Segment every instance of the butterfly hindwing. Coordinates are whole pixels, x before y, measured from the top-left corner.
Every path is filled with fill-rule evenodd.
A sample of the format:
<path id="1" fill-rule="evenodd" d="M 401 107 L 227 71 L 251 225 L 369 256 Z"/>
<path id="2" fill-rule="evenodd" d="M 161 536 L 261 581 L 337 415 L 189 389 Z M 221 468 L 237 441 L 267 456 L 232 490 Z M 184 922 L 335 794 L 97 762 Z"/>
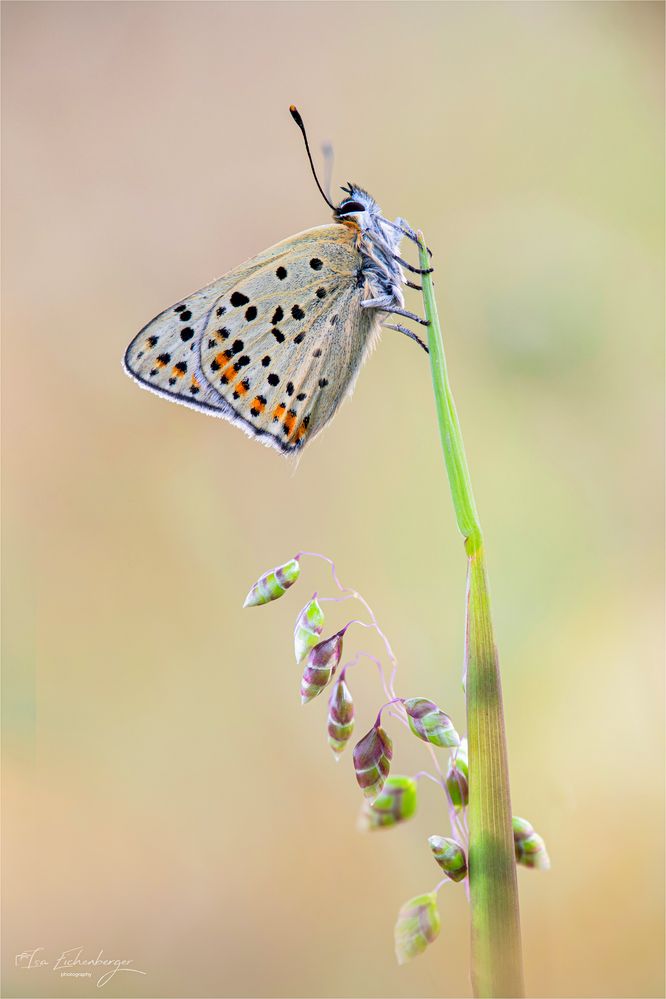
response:
<path id="1" fill-rule="evenodd" d="M 228 408 L 219 394 L 210 387 L 200 370 L 200 346 L 202 334 L 215 310 L 216 303 L 230 282 L 226 276 L 193 294 L 160 314 L 143 328 L 128 347 L 124 360 L 126 370 L 143 386 L 185 404 L 207 408 L 224 416 Z"/>
<path id="2" fill-rule="evenodd" d="M 360 304 L 364 295 L 358 281 L 359 258 L 353 228 L 331 224 L 303 232 L 267 250 L 158 316 L 134 340 L 126 353 L 126 368 L 143 384 L 178 401 L 205 408 L 242 426 L 247 432 L 284 452 L 295 451 L 324 427 L 351 388 L 371 342 L 373 322 Z"/>

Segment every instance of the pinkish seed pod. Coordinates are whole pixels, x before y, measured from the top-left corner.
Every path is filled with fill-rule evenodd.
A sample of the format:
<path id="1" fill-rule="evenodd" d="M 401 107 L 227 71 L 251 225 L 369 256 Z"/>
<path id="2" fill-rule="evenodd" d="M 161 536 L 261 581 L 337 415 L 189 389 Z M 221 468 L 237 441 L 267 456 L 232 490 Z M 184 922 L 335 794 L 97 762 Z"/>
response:
<path id="1" fill-rule="evenodd" d="M 450 879 L 455 882 L 463 880 L 467 873 L 467 866 L 465 852 L 461 845 L 456 841 L 450 838 L 432 835 L 428 841 L 434 857 L 439 866 Z"/>
<path id="2" fill-rule="evenodd" d="M 409 899 L 401 908 L 398 917 L 394 932 L 396 956 L 399 964 L 403 964 L 422 953 L 438 936 L 440 929 L 440 919 L 436 899 L 436 894 L 433 892 Z"/>
<path id="3" fill-rule="evenodd" d="M 312 598 L 301 611 L 296 621 L 294 632 L 294 647 L 296 662 L 300 663 L 305 657 L 309 650 L 316 645 L 323 630 L 324 614 L 317 600 L 316 592 Z"/>
<path id="4" fill-rule="evenodd" d="M 412 778 L 400 775 L 392 775 L 387 778 L 381 791 L 373 801 L 364 800 L 359 818 L 359 828 L 363 831 L 392 827 L 412 817 L 416 811 L 417 803 L 417 782 Z"/>
<path id="5" fill-rule="evenodd" d="M 328 708 L 328 742 L 337 759 L 345 748 L 352 734 L 354 725 L 354 706 L 351 693 L 344 679 L 344 670 L 340 678 L 335 685 L 329 699 Z"/>
<path id="6" fill-rule="evenodd" d="M 300 565 L 297 559 L 293 559 L 288 562 L 262 575 L 251 588 L 244 602 L 244 607 L 261 605 L 279 598 L 298 578 L 300 571 Z"/>
<path id="7" fill-rule="evenodd" d="M 304 704 L 310 701 L 324 690 L 333 677 L 340 662 L 342 654 L 344 632 L 340 631 L 331 637 L 316 645 L 310 651 L 307 656 L 301 682 L 301 702 Z"/>
<path id="8" fill-rule="evenodd" d="M 550 869 L 550 861 L 543 838 L 537 834 L 531 824 L 525 819 L 516 816 L 512 819 L 514 839 L 516 862 L 524 866 L 535 869 L 546 870 Z"/>
<path id="9" fill-rule="evenodd" d="M 367 798 L 374 799 L 379 794 L 390 771 L 390 763 L 393 754 L 392 747 L 392 742 L 387 733 L 379 725 L 375 725 L 356 745 L 353 752 L 353 759 L 357 782 Z"/>
<path id="10" fill-rule="evenodd" d="M 467 738 L 464 737 L 456 750 L 452 753 L 446 778 L 446 786 L 450 799 L 457 813 L 467 807 L 469 798 L 468 748 Z"/>
<path id="11" fill-rule="evenodd" d="M 438 747 L 454 747 L 459 745 L 460 738 L 449 717 L 439 709 L 435 703 L 425 698 L 418 697 L 404 700 L 404 706 L 408 716 L 409 725 L 413 733 L 422 740 Z"/>

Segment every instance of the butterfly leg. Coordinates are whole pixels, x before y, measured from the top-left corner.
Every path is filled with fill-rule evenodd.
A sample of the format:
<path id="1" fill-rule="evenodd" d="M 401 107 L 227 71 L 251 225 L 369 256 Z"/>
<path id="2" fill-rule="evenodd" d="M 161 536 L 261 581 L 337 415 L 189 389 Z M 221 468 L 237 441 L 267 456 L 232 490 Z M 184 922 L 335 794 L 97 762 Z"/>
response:
<path id="1" fill-rule="evenodd" d="M 434 268 L 424 269 L 415 267 L 399 256 L 391 252 L 391 247 L 382 240 L 379 240 L 376 235 L 371 232 L 366 232 L 365 237 L 368 240 L 372 240 L 381 250 L 385 254 L 389 256 L 400 264 L 409 271 L 416 274 L 428 274 L 433 272 Z M 366 253 L 372 256 L 372 259 L 376 261 L 376 257 L 370 253 L 366 246 Z M 393 223 L 388 223 L 395 228 L 401 229 Z M 409 235 L 407 232 L 405 235 Z"/>
<path id="2" fill-rule="evenodd" d="M 423 269 L 414 267 L 406 261 L 397 255 L 393 255 L 393 258 L 410 272 L 413 273 L 422 275 L 425 274 L 429 274 L 433 272 L 434 268 Z"/>
<path id="3" fill-rule="evenodd" d="M 395 222 L 380 216 L 380 220 L 384 223 L 400 231 L 416 244 L 420 245 L 417 235 L 405 220 L 401 218 L 395 221 Z M 432 258 L 432 252 L 430 248 L 426 246 L 427 253 Z"/>
<path id="4" fill-rule="evenodd" d="M 418 335 L 411 330 L 399 324 L 390 324 L 386 323 L 382 324 L 383 328 L 394 330 L 402 333 L 419 344 L 424 349 L 426 353 L 429 353 L 429 348 L 421 339 Z"/>
<path id="5" fill-rule="evenodd" d="M 420 245 L 418 238 L 411 228 L 407 226 L 405 229 L 406 224 L 403 219 L 403 226 L 399 227 L 404 234 L 418 246 Z M 426 245 L 426 250 L 430 258 L 432 258 L 433 254 L 431 249 Z"/>
<path id="6" fill-rule="evenodd" d="M 415 314 L 406 310 L 391 306 L 387 305 L 381 307 L 383 311 L 393 314 L 398 315 L 411 320 L 417 322 L 421 325 L 426 326 L 430 326 L 430 321 L 422 318 Z M 361 304 L 366 305 L 366 302 Z"/>
<path id="7" fill-rule="evenodd" d="M 405 281 L 405 285 L 410 288 L 416 290 L 421 291 L 423 290 L 422 285 L 416 284 L 410 281 L 406 280 Z"/>
<path id="8" fill-rule="evenodd" d="M 400 219 L 398 224 L 402 230 L 416 245 L 421 245 L 415 231 L 411 227 L 404 219 Z M 427 254 L 432 258 L 432 250 L 426 245 Z"/>

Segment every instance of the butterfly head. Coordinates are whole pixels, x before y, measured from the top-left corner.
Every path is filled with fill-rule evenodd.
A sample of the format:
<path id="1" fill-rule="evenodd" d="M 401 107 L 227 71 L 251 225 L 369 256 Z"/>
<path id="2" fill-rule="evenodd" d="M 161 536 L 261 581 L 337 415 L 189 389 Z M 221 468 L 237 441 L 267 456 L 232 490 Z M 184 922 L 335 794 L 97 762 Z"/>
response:
<path id="1" fill-rule="evenodd" d="M 357 185 L 350 183 L 345 187 L 340 188 L 348 195 L 334 208 L 333 217 L 335 221 L 344 224 L 352 224 L 358 228 L 362 236 L 371 232 L 384 243 L 387 251 L 393 252 L 399 245 L 402 234 L 398 226 L 384 218 L 378 204 L 367 191 Z"/>
<path id="2" fill-rule="evenodd" d="M 352 219 L 361 229 L 367 228 L 371 221 L 381 214 L 379 207 L 373 198 L 364 190 L 356 185 L 351 183 L 341 189 L 348 195 L 334 208 L 334 219 L 340 222 L 347 219 Z"/>

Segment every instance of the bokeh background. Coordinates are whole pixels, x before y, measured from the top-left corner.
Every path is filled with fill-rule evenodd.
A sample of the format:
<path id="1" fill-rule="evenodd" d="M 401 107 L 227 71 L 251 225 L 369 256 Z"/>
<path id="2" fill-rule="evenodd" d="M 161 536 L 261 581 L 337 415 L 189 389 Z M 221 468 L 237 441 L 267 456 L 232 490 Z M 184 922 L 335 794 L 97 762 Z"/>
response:
<path id="1" fill-rule="evenodd" d="M 337 767 L 326 743 L 324 698 L 302 710 L 291 646 L 292 620 L 312 590 L 330 587 L 324 567 L 308 563 L 296 590 L 263 610 L 240 610 L 252 579 L 303 547 L 325 552 L 371 603 L 400 657 L 399 692 L 433 697 L 465 728 L 461 676 L 465 564 L 442 465 L 426 359 L 407 339 L 388 332 L 335 421 L 295 467 L 231 427 L 141 392 L 120 370 L 125 345 L 152 315 L 270 244 L 328 219 L 286 107 L 300 105 L 315 145 L 334 142 L 336 181 L 366 184 L 387 213 L 424 228 L 435 256 L 447 351 L 487 543 L 506 704 L 514 810 L 529 817 L 548 842 L 551 873 L 519 872 L 528 992 L 534 996 L 663 996 L 662 384 L 663 378 L 663 5 L 656 3 L 439 4 L 7 3 L 3 5 L 4 449 L 4 995 L 42 997 L 99 995 L 93 981 L 15 967 L 15 954 L 40 947 L 50 963 L 67 947 L 129 960 L 147 975 L 119 974 L 103 989 L 111 997 L 468 996 L 468 911 L 462 888 L 441 892 L 442 936 L 424 957 L 401 969 L 394 962 L 391 931 L 400 903 L 438 880 L 425 837 L 447 831 L 443 801 L 426 783 L 417 818 L 395 831 L 365 837 L 355 829 L 359 800 L 349 753 Z M 368 727 L 382 698 L 373 668 L 353 673 L 359 735 Z M 428 754 L 394 727 L 397 773 L 426 767 Z M 347 648 L 380 652 L 376 640 L 358 628 Z M 346 620 L 343 606 L 328 615 L 331 628 Z"/>

